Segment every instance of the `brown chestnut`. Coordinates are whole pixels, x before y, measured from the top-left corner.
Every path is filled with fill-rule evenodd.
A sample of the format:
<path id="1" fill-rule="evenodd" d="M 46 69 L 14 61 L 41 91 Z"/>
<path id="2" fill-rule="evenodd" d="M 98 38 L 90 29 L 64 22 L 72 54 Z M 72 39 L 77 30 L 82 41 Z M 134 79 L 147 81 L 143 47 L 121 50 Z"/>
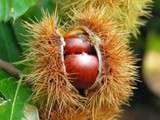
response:
<path id="1" fill-rule="evenodd" d="M 69 75 L 70 79 L 71 77 L 72 79 L 71 83 L 78 89 L 86 89 L 92 86 L 96 80 L 98 74 L 98 70 L 99 64 L 98 60 L 96 56 L 85 54 L 87 53 L 84 53 L 80 54 L 70 55 L 66 56 L 65 61 L 66 70 Z"/>
<path id="2" fill-rule="evenodd" d="M 66 43 L 64 50 L 65 50 L 65 55 L 74 54 L 80 54 L 84 52 L 90 54 L 93 52 L 93 47 L 85 40 L 88 39 L 84 36 L 79 36 L 77 37 L 69 37 L 65 39 L 65 43 Z"/>

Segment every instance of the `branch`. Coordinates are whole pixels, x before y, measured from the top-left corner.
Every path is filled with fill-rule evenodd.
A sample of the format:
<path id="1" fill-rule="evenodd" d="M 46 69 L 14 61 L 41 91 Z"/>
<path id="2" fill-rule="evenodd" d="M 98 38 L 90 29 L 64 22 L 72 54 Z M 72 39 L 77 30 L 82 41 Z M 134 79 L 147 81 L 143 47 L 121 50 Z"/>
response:
<path id="1" fill-rule="evenodd" d="M 11 75 L 15 77 L 18 77 L 19 79 L 21 72 L 21 71 L 13 66 L 13 65 L 1 59 L 0 60 L 0 68 L 2 69 Z"/>

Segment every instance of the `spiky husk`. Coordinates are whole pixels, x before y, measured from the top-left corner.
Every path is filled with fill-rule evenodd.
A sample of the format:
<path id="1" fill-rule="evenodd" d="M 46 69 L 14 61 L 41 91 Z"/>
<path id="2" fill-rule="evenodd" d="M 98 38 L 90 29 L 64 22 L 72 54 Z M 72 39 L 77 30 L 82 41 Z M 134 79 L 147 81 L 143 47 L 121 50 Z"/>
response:
<path id="1" fill-rule="evenodd" d="M 79 95 L 76 89 L 72 86 L 70 82 L 69 83 L 70 78 L 68 78 L 66 73 L 65 71 L 63 55 L 63 47 L 64 43 L 63 38 L 59 32 L 58 29 L 57 24 L 57 20 L 55 16 L 50 16 L 49 14 L 45 13 L 44 13 L 42 21 L 38 23 L 33 22 L 32 24 L 28 23 L 25 24 L 26 27 L 32 36 L 31 35 L 31 40 L 29 40 L 28 45 L 29 48 L 26 53 L 26 61 L 27 61 L 33 65 L 28 67 L 32 67 L 32 72 L 27 75 L 26 81 L 32 85 L 33 94 L 32 98 L 35 103 L 38 104 L 39 108 L 42 112 L 41 117 L 45 117 L 41 120 L 45 120 L 50 117 L 51 112 L 56 111 L 57 114 L 60 115 L 63 113 L 67 113 L 73 111 L 75 111 L 77 108 L 82 107 L 82 103 L 84 99 L 84 98 Z"/>
<path id="2" fill-rule="evenodd" d="M 128 97 L 132 95 L 133 83 L 136 74 L 134 65 L 136 61 L 129 48 L 128 44 L 127 35 L 121 30 L 120 25 L 109 16 L 105 14 L 106 8 L 104 7 L 100 7 L 96 9 L 94 7 L 90 7 L 82 12 L 74 11 L 75 15 L 73 18 L 73 25 L 69 28 L 81 28 L 89 34 L 91 44 L 98 45 L 102 56 L 102 74 L 100 82 L 97 86 L 86 91 L 86 96 L 81 97 L 76 90 L 70 83 L 70 78 L 68 78 L 65 69 L 63 60 L 63 38 L 59 32 L 58 29 L 56 17 L 52 17 L 47 14 L 44 14 L 44 18 L 38 23 L 34 23 L 32 24 L 26 23 L 28 30 L 32 35 L 32 40 L 30 40 L 28 44 L 30 49 L 26 52 L 26 58 L 32 65 L 32 72 L 28 74 L 26 81 L 32 85 L 33 93 L 33 99 L 39 106 L 41 114 L 42 120 L 47 120 L 51 115 L 54 120 L 86 120 L 90 119 L 97 120 L 110 120 L 114 119 L 118 117 L 121 110 L 121 105 L 127 103 Z"/>
<path id="3" fill-rule="evenodd" d="M 95 8 L 104 6 L 106 9 L 105 13 L 108 15 L 118 23 L 121 24 L 121 29 L 127 31 L 127 33 L 137 36 L 137 33 L 139 33 L 138 29 L 140 25 L 144 25 L 145 24 L 145 20 L 140 18 L 141 17 L 146 17 L 150 16 L 150 11 L 152 0 L 64 0 L 60 0 L 64 2 L 60 2 L 59 0 L 61 6 L 64 6 L 64 9 L 60 9 L 63 11 L 68 11 L 69 14 L 71 14 L 72 9 L 75 8 L 82 11 L 89 7 L 90 6 L 94 6 Z"/>

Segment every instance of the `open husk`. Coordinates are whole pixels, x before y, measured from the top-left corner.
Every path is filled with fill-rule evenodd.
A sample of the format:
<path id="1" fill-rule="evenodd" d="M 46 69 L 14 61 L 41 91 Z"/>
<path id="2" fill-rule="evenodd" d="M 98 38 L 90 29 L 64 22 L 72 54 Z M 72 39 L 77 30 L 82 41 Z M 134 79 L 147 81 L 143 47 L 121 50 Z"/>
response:
<path id="1" fill-rule="evenodd" d="M 89 37 L 88 41 L 95 46 L 99 60 L 100 64 L 99 71 L 99 75 L 94 85 L 90 88 L 85 91 L 85 95 L 82 96 L 70 82 L 71 78 L 69 78 L 65 70 L 64 60 L 63 55 L 63 48 L 65 44 L 62 34 L 59 30 L 59 26 L 57 26 L 57 20 L 55 16 L 51 16 L 45 12 L 43 19 L 37 23 L 33 22 L 32 24 L 26 22 L 26 26 L 31 35 L 31 40 L 27 43 L 29 48 L 26 52 L 26 59 L 31 65 L 31 72 L 29 72 L 25 81 L 31 84 L 33 92 L 32 98 L 39 108 L 41 117 L 42 120 L 46 120 L 50 119 L 57 120 L 110 120 L 114 119 L 118 117 L 121 110 L 121 105 L 126 104 L 128 100 L 129 96 L 131 96 L 135 77 L 136 75 L 136 69 L 135 65 L 136 60 L 133 55 L 128 45 L 127 36 L 119 27 L 118 23 L 105 14 L 105 7 L 100 7 L 96 9 L 91 7 L 90 9 L 87 9 L 82 12 L 74 11 L 73 23 L 70 27 L 70 29 L 75 28 L 81 29 L 86 32 Z"/>

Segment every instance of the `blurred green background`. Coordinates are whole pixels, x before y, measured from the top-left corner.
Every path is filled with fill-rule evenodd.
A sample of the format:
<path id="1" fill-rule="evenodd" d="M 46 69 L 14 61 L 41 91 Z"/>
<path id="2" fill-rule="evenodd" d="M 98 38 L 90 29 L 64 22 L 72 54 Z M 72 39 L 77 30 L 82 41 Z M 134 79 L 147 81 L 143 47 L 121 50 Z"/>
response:
<path id="1" fill-rule="evenodd" d="M 135 92 L 134 96 L 131 98 L 130 103 L 131 105 L 127 107 L 125 105 L 125 111 L 123 115 L 122 120 L 160 120 L 160 0 L 154 0 L 152 12 L 151 11 L 152 17 L 148 21 L 145 26 L 140 27 L 141 34 L 136 38 L 130 38 L 133 39 L 130 44 L 138 58 L 142 59 L 136 64 L 141 67 L 139 67 L 138 72 L 139 76 L 137 84 L 137 89 L 133 92 Z M 22 24 L 24 20 L 28 21 L 32 20 L 41 19 L 42 15 L 41 12 L 42 8 L 52 13 L 55 9 L 56 4 L 55 4 L 54 0 L 11 0 L 13 1 L 7 0 L 0 0 L 0 58 L 6 61 L 13 63 L 17 61 L 22 60 L 22 54 L 25 49 L 22 45 L 26 39 L 24 35 L 25 31 Z M 7 120 L 9 119 L 6 115 L 12 111 L 7 109 L 6 108 L 11 106 L 14 101 L 13 96 L 15 92 L 16 87 L 16 83 L 14 79 L 13 82 L 10 82 L 8 74 L 1 70 L 0 71 L 0 103 L 7 102 L 7 104 L 0 105 L 0 120 L 3 118 Z M 19 96 L 17 100 L 19 104 L 15 104 L 18 106 L 13 114 L 13 120 L 19 120 L 15 117 L 18 115 L 22 116 L 22 107 L 26 104 L 30 102 L 24 99 L 30 95 L 30 92 L 26 86 L 20 88 Z M 13 94 L 9 91 L 9 87 L 13 89 Z M 23 66 L 15 65 L 19 68 L 22 68 Z M 11 101 L 7 100 L 11 99 Z M 23 94 L 23 96 L 20 95 Z"/>
<path id="2" fill-rule="evenodd" d="M 138 77 L 139 82 L 137 82 L 137 86 L 138 88 L 134 91 L 134 95 L 131 99 L 130 102 L 131 106 L 125 107 L 126 109 L 123 115 L 122 120 L 160 120 L 160 0 L 154 0 L 153 6 L 151 14 L 152 16 L 147 22 L 145 26 L 140 27 L 140 31 L 141 33 L 138 37 L 138 39 L 133 38 L 131 38 L 136 40 L 132 41 L 131 45 L 137 55 L 137 57 L 141 59 L 137 64 L 139 67 L 140 65 L 139 69 L 138 74 L 139 72 L 139 79 Z"/>

